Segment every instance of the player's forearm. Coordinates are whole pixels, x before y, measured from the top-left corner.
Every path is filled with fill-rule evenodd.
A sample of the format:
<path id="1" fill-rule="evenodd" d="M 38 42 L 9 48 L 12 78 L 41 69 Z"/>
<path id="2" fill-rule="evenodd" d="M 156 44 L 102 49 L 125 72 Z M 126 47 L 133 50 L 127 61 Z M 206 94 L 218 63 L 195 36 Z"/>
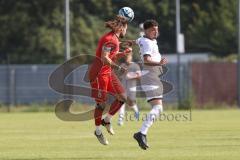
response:
<path id="1" fill-rule="evenodd" d="M 132 47 L 133 45 L 137 45 L 136 40 L 127 40 L 123 41 L 120 43 L 122 47 L 123 46 L 124 48 L 124 46 L 127 47 Z"/>
<path id="2" fill-rule="evenodd" d="M 119 70 L 121 69 L 121 66 L 118 65 L 112 61 L 110 65 L 111 67 L 111 68 Z"/>
<path id="3" fill-rule="evenodd" d="M 144 55 L 144 64 L 150 66 L 161 66 L 166 64 L 167 62 L 166 58 L 162 58 L 160 62 L 153 61 L 151 57 L 152 56 L 146 55 Z"/>
<path id="4" fill-rule="evenodd" d="M 118 52 L 118 54 L 116 54 L 116 58 L 118 59 L 123 57 L 127 55 L 128 54 L 132 54 L 132 48 L 127 48 L 122 52 Z"/>
<path id="5" fill-rule="evenodd" d="M 126 54 L 123 52 L 118 52 L 120 53 L 116 54 L 116 58 L 118 59 L 124 57 Z"/>
<path id="6" fill-rule="evenodd" d="M 103 60 L 104 64 L 109 66 L 114 69 L 118 69 L 121 67 L 115 63 L 108 57 L 104 57 Z"/>
<path id="7" fill-rule="evenodd" d="M 157 62 L 150 60 L 144 60 L 144 65 L 153 66 L 159 66 L 162 65 L 158 62 Z"/>

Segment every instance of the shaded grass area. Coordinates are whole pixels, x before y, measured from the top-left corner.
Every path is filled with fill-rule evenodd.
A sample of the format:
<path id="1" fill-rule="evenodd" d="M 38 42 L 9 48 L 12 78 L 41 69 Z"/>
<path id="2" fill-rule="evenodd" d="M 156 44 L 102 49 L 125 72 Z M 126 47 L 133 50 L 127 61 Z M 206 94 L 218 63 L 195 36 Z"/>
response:
<path id="1" fill-rule="evenodd" d="M 150 145 L 150 149 L 146 151 L 141 150 L 131 136 L 137 131 L 141 125 L 141 121 L 126 121 L 123 127 L 117 126 L 117 122 L 116 115 L 113 121 L 113 126 L 117 135 L 112 136 L 108 135 L 104 129 L 104 133 L 110 142 L 110 145 L 106 146 L 99 144 L 93 134 L 94 129 L 93 120 L 84 122 L 65 122 L 60 120 L 52 113 L 0 113 L 0 159 L 20 159 L 24 160 L 33 159 L 37 160 L 60 159 L 99 160 L 103 159 L 108 160 L 136 159 L 143 160 L 157 160 L 161 159 L 174 160 L 208 160 L 212 159 L 223 160 L 240 160 L 240 130 L 239 126 L 240 118 L 240 110 L 211 110 L 209 111 L 192 111 L 191 116 L 193 120 L 181 121 L 170 121 L 166 120 L 162 121 L 157 121 L 149 131 L 148 140 Z M 191 114 L 187 111 L 167 111 L 166 114 Z"/>

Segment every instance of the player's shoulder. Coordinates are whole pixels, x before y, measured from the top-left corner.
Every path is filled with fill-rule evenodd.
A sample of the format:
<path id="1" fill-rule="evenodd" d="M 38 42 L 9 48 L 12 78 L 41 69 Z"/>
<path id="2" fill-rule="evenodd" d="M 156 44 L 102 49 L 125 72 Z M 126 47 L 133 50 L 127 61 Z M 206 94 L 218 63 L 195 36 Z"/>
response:
<path id="1" fill-rule="evenodd" d="M 141 37 L 137 39 L 138 44 L 147 45 L 152 43 L 153 42 L 149 39 L 145 37 Z"/>
<path id="2" fill-rule="evenodd" d="M 115 37 L 113 32 L 110 32 L 106 33 L 106 34 L 102 36 L 101 41 L 105 42 L 106 44 L 107 42 L 116 43 L 117 41 L 117 39 Z"/>

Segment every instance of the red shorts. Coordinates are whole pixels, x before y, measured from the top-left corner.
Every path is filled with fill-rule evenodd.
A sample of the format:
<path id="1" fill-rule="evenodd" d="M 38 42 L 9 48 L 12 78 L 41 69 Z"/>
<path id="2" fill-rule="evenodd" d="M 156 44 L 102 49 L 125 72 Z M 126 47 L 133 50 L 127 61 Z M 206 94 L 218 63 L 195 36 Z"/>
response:
<path id="1" fill-rule="evenodd" d="M 112 73 L 110 74 L 98 75 L 94 81 L 90 82 L 92 89 L 92 96 L 98 104 L 99 103 L 106 102 L 107 98 L 107 94 L 111 94 L 115 96 L 115 95 L 125 93 L 125 91 L 121 83 L 117 77 L 114 73 Z"/>

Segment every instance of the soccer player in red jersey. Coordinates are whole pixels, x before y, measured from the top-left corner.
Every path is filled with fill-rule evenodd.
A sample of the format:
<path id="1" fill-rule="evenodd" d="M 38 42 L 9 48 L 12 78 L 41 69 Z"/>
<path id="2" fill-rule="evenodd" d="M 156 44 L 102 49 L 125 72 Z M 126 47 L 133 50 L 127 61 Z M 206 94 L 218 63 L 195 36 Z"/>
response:
<path id="1" fill-rule="evenodd" d="M 112 135 L 115 134 L 111 125 L 111 119 L 114 114 L 119 110 L 126 100 L 126 97 L 124 89 L 119 80 L 115 74 L 111 69 L 116 69 L 125 73 L 126 69 L 120 66 L 115 63 L 118 58 L 126 54 L 130 54 L 132 49 L 130 48 L 125 49 L 121 54 L 119 51 L 119 46 L 120 42 L 119 39 L 125 36 L 127 29 L 128 22 L 125 18 L 121 16 L 117 16 L 114 20 L 109 21 L 105 23 L 106 27 L 111 29 L 111 31 L 102 36 L 98 42 L 98 46 L 96 50 L 96 57 L 89 70 L 89 76 L 90 82 L 92 89 L 92 96 L 96 102 L 96 107 L 94 115 L 95 121 L 96 129 L 94 133 L 97 138 L 101 144 L 105 145 L 109 144 L 107 140 L 103 135 L 101 129 L 101 125 L 105 126 L 108 132 Z M 107 93 L 113 94 L 116 98 L 111 105 L 106 117 L 102 120 L 102 116 L 106 103 L 107 97 Z"/>

